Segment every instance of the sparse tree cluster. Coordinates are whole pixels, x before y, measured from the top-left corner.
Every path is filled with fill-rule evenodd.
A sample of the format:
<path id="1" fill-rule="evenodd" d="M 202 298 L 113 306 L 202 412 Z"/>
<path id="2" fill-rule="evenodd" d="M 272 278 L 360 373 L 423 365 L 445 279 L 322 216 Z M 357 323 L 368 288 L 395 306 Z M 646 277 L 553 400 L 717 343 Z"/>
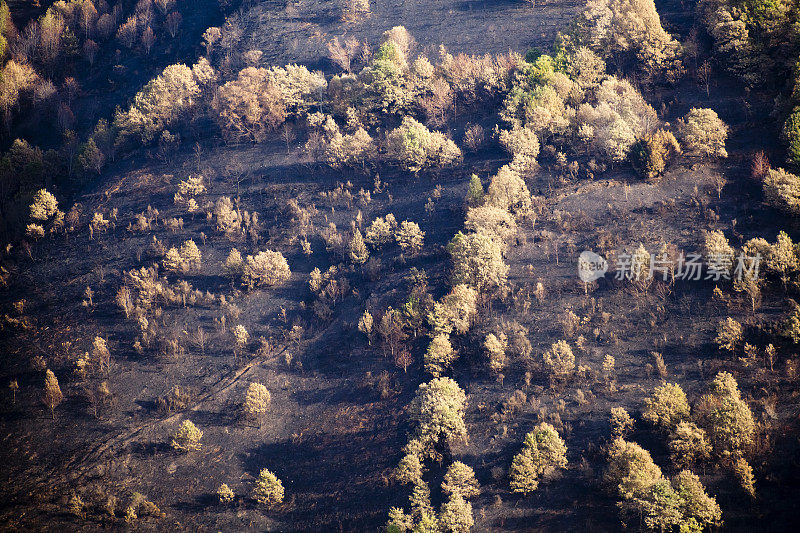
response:
<path id="1" fill-rule="evenodd" d="M 464 419 L 467 398 L 456 382 L 449 378 L 438 377 L 419 386 L 417 393 L 408 409 L 415 427 L 410 440 L 404 448 L 404 454 L 395 472 L 395 478 L 402 483 L 412 485 L 412 491 L 409 497 L 411 512 L 407 513 L 401 508 L 390 508 L 387 531 L 399 532 L 418 531 L 434 531 L 468 533 L 474 524 L 471 504 L 468 500 L 480 494 L 480 488 L 472 468 L 459 461 L 453 462 L 446 471 L 441 486 L 442 491 L 447 498 L 437 512 L 432 505 L 430 487 L 423 479 L 426 459 L 442 461 L 441 446 L 449 446 L 457 440 L 466 440 L 467 434 Z"/>
<path id="2" fill-rule="evenodd" d="M 163 160 L 197 129 L 217 126 L 226 142 L 265 142 L 280 129 L 289 159 L 290 143 L 302 132 L 310 160 L 357 176 L 319 195 L 330 209 L 300 208 L 305 189 L 282 210 L 263 212 L 268 221 L 289 214 L 286 227 L 269 228 L 270 243 L 298 245 L 308 260 L 323 240 L 329 265 L 310 270 L 306 300 L 254 319 L 241 291 L 281 286 L 293 277 L 284 253 L 257 246 L 266 234 L 258 213 L 246 211 L 240 197 L 258 185 L 232 166 L 224 178 L 237 181 L 235 194 L 203 164 L 205 145 L 196 144 L 196 174 L 177 180 L 169 215 L 149 208 L 130 219 L 129 231 L 146 244 L 136 251 L 136 269 L 96 273 L 78 286 L 90 317 L 99 317 L 106 294 L 105 275 L 125 278 L 113 299 L 135 327 L 133 347 L 140 355 L 147 349 L 185 361 L 190 344 L 205 356 L 206 332 L 181 324 L 178 306 L 222 304 L 212 317 L 218 333 L 237 358 L 258 346 L 261 356 L 283 341 L 287 366 L 302 345 L 304 327 L 315 336 L 335 318 L 334 307 L 345 301 L 345 326 L 328 330 L 346 341 L 355 329 L 411 378 L 420 363 L 430 380 L 419 385 L 407 410 L 412 428 L 393 478 L 410 487 L 409 509 L 391 508 L 386 529 L 393 532 L 468 532 L 476 525 L 471 501 L 482 492 L 472 467 L 452 457 L 467 440 L 467 394 L 449 375 L 462 359 L 479 357 L 501 384 L 512 381 L 513 394 L 474 403 L 499 426 L 491 441 L 500 443 L 520 428 L 513 414 L 539 418 L 510 463 L 491 469 L 494 480 L 507 475 L 511 492 L 528 496 L 567 468 L 567 441 L 576 443 L 574 417 L 561 419 L 570 400 L 584 407 L 603 393 L 622 404 L 630 366 L 603 292 L 615 285 L 557 283 L 547 290 L 555 296 L 578 289 L 561 320 L 564 340 L 549 339 L 534 359 L 527 329 L 551 326 L 540 264 L 524 255 L 533 247 L 548 256 L 595 245 L 605 253 L 621 241 L 601 228 L 587 240 L 582 228 L 593 223 L 561 190 L 547 201 L 533 195 L 628 163 L 648 183 L 635 185 L 655 197 L 660 179 L 682 154 L 694 162 L 724 159 L 730 129 L 712 108 L 693 108 L 671 126 L 662 119 L 638 88 L 678 81 L 684 72 L 684 53 L 700 62 L 703 51 L 688 41 L 686 49 L 664 29 L 653 0 L 590 0 L 569 34 L 562 35 L 551 54 L 455 56 L 442 47 L 438 58 L 428 58 L 402 25 L 385 31 L 375 52 L 354 38 L 332 40 L 327 50 L 343 72 L 329 79 L 300 65 L 262 68 L 268 58 L 259 49 L 240 53 L 242 13 L 202 35 L 207 55 L 194 65 L 171 64 L 135 94 L 129 106 L 117 110 L 112 124 L 101 120 L 83 143 L 72 129 L 84 126 L 71 112 L 83 88 L 73 77 L 55 86 L 60 59 L 81 54 L 88 64 L 104 60 L 98 41 L 150 53 L 166 32 L 176 38 L 182 22 L 174 0 L 139 0 L 130 16 L 100 0 L 59 0 L 21 34 L 15 30 L 7 4 L 0 1 L 0 106 L 8 133 L 28 109 L 49 109 L 65 133 L 63 147 L 47 152 L 8 135 L 9 151 L 0 161 L 1 200 L 19 197 L 24 230 L 33 240 L 69 228 L 89 228 L 89 252 L 117 237 L 118 209 L 106 205 L 119 189 L 111 188 L 84 214 L 78 204 L 67 215 L 59 208 L 50 177 L 98 175 L 119 149 L 157 144 Z M 745 493 L 755 498 L 758 443 L 756 419 L 733 374 L 721 371 L 692 404 L 680 384 L 663 381 L 645 398 L 640 413 L 614 406 L 609 419 L 613 439 L 602 446 L 609 462 L 603 478 L 617 495 L 623 519 L 651 530 L 697 532 L 722 525 L 720 507 L 691 469 L 719 459 L 733 473 Z M 782 72 L 775 39 L 786 37 L 786 56 L 796 57 L 797 10 L 786 6 L 701 0 L 699 9 L 720 61 L 755 85 L 751 71 Z M 376 213 L 400 208 L 394 200 L 396 167 L 415 176 L 457 167 L 464 159 L 449 131 L 464 131 L 464 149 L 478 157 L 499 145 L 508 153 L 495 173 L 472 174 L 466 187 L 464 228 L 443 248 L 436 243 L 435 218 L 451 209 L 445 182 L 430 193 L 423 224 Z M 789 300 L 789 316 L 774 328 L 756 320 L 720 320 L 712 341 L 748 369 L 763 354 L 769 377 L 778 353 L 786 359 L 787 387 L 798 371 L 788 343 L 800 344 L 800 306 Z M 85 354 L 72 359 L 78 386 L 63 390 L 41 355 L 32 364 L 45 378 L 37 397 L 55 419 L 55 409 L 77 388 L 95 407 L 111 398 L 111 352 L 107 339 L 90 334 Z M 762 292 L 780 277 L 784 292 L 797 290 L 800 253 L 788 233 L 780 232 L 773 244 L 760 237 L 745 242 L 741 252 L 762 257 L 766 283 L 751 277 L 717 287 L 714 298 L 733 306 L 723 287 L 749 295 L 754 315 Z M 788 214 L 800 215 L 800 177 L 781 168 L 771 169 L 764 155 L 752 174 L 762 180 L 765 204 Z M 649 282 L 655 264 L 643 243 L 632 253 L 633 298 L 659 298 L 648 323 L 655 329 L 675 284 Z M 204 233 L 184 241 L 184 218 L 188 228 L 217 229 L 210 241 L 231 240 L 214 269 L 231 279 L 224 296 L 196 290 L 189 282 L 213 253 Z M 703 234 L 705 273 L 733 272 L 738 251 L 720 229 Z M 789 116 L 783 132 L 791 171 L 800 165 L 800 109 L 796 92 L 789 100 L 776 99 L 776 116 Z M 261 424 L 273 398 L 264 384 L 250 381 L 235 402 L 241 417 Z M 285 501 L 284 483 L 266 467 L 259 472 L 249 497 L 271 508 Z M 436 262 L 445 250 L 450 261 L 444 285 L 429 289 L 427 273 L 413 268 L 397 290 L 398 267 Z M 203 430 L 185 418 L 169 437 L 169 446 L 182 453 L 202 450 Z M 363 383 L 380 388 L 382 401 L 400 392 L 400 372 L 366 365 Z M 672 466 L 665 474 L 645 448 L 626 439 L 649 427 L 656 429 Z M 489 102 L 501 102 L 500 123 L 491 132 L 458 117 Z M 196 395 L 191 389 L 175 386 L 155 401 L 166 414 L 189 407 Z M 137 492 L 124 512 L 127 521 L 162 512 Z M 342 18 L 349 23 L 362 20 L 371 12 L 368 0 L 341 1 Z M 33 242 L 22 240 L 28 260 L 9 243 L 2 261 L 38 261 Z M 2 319 L 2 326 L 27 328 L 21 299 Z M 712 222 L 721 216 L 696 189 L 692 200 Z M 576 384 L 561 397 L 541 387 L 542 376 L 561 387 Z M 223 505 L 238 499 L 225 482 L 214 493 Z M 86 504 L 76 492 L 67 506 L 75 516 L 85 515 Z M 722 223 L 738 248 L 748 229 Z M 609 203 L 606 210 L 616 223 L 628 222 L 626 212 Z M 650 351 L 661 379 L 668 375 L 662 354 Z M 267 209 L 284 198 L 264 187 Z M 171 229 L 175 246 L 163 243 L 157 229 Z M 431 495 L 430 479 L 442 476 L 441 495 Z M 391 164 L 387 186 L 374 171 Z M 667 333 L 653 349 L 670 353 Z M 361 342 L 353 356 L 371 357 Z M 677 256 L 677 247 L 665 244 L 660 251 Z M 776 417 L 765 398 L 765 419 Z M 766 57 L 774 64 L 757 67 L 753 62 Z M 6 286 L 6 267 L 0 264 L 0 282 Z M 679 206 L 668 198 L 657 207 Z M 365 277 L 370 285 L 350 287 Z M 14 403 L 20 383 L 11 385 Z M 476 117 L 485 127 L 489 113 Z"/>
<path id="3" fill-rule="evenodd" d="M 397 228 L 397 223 L 394 214 L 390 213 L 383 217 L 378 217 L 370 224 L 366 231 L 365 238 L 365 242 L 371 246 L 374 250 L 378 250 L 392 241 L 395 232 Z"/>
<path id="4" fill-rule="evenodd" d="M 331 116 L 323 116 L 317 112 L 308 116 L 308 122 L 312 129 L 306 147 L 307 151 L 334 168 L 351 167 L 349 168 L 363 167 L 367 164 L 377 160 L 377 147 L 375 142 L 364 127 L 360 125 L 354 125 L 351 132 L 342 132 L 339 126 Z"/>
<path id="5" fill-rule="evenodd" d="M 403 252 L 414 256 L 423 249 L 425 233 L 418 224 L 412 221 L 405 220 L 398 224 L 393 214 L 389 213 L 383 217 L 376 217 L 366 229 L 363 241 L 376 252 L 394 240 Z"/>
<path id="6" fill-rule="evenodd" d="M 580 41 L 595 51 L 611 59 L 620 66 L 627 66 L 633 63 L 639 65 L 651 81 L 666 81 L 672 83 L 677 81 L 683 73 L 682 57 L 683 53 L 681 45 L 663 29 L 660 17 L 652 0 L 631 1 L 627 0 L 591 0 L 577 20 L 577 35 Z"/>
<path id="7" fill-rule="evenodd" d="M 730 373 L 720 372 L 710 384 L 707 393 L 701 397 L 696 409 L 695 417 L 706 431 L 715 454 L 722 457 L 731 456 L 737 457 L 747 452 L 754 443 L 755 423 L 752 412 L 740 393 L 736 380 Z"/>
<path id="8" fill-rule="evenodd" d="M 388 514 L 389 519 L 386 528 L 387 532 L 400 533 L 415 531 L 439 531 L 445 533 L 468 533 L 474 525 L 472 504 L 468 501 L 479 494 L 480 488 L 472 468 L 459 461 L 455 461 L 448 468 L 441 485 L 442 492 L 447 496 L 437 514 L 431 503 L 430 487 L 420 478 L 403 481 L 414 486 L 410 497 L 411 513 L 406 513 L 402 508 L 391 508 Z"/>
<path id="9" fill-rule="evenodd" d="M 147 84 L 135 97 L 128 111 L 118 111 L 114 119 L 114 127 L 118 132 L 117 143 L 129 147 L 132 143 L 149 144 L 170 127 L 181 127 L 191 118 L 202 95 L 202 87 L 211 80 L 203 75 L 203 71 L 180 64 L 167 66 L 162 73 Z"/>
<path id="10" fill-rule="evenodd" d="M 187 273 L 198 270 L 202 263 L 202 254 L 196 244 L 193 240 L 187 240 L 178 248 L 172 247 L 167 250 L 163 263 L 165 269 L 172 272 Z"/>
<path id="11" fill-rule="evenodd" d="M 654 176 L 663 170 L 678 151 L 677 143 L 666 130 L 658 134 L 660 124 L 656 112 L 627 80 L 605 74 L 605 62 L 585 46 L 562 50 L 557 59 L 549 55 L 541 55 L 520 66 L 520 70 L 527 75 L 516 78 L 515 85 L 505 99 L 502 117 L 514 126 L 510 133 L 501 134 L 501 142 L 515 150 L 511 168 L 527 175 L 535 170 L 534 147 L 530 134 L 534 133 L 542 144 L 554 141 L 560 145 L 573 145 L 577 153 L 589 153 L 593 158 L 583 171 L 589 178 L 600 168 L 601 162 L 623 162 L 632 154 L 634 163 Z M 573 175 L 580 171 L 578 161 L 564 161 L 563 168 Z M 602 31 L 607 31 L 608 23 L 607 15 L 603 15 Z M 601 13 L 610 13 L 608 5 L 599 6 Z"/>
<path id="12" fill-rule="evenodd" d="M 477 312 L 478 291 L 464 284 L 453 285 L 453 289 L 439 301 L 434 304 L 433 309 L 429 315 L 428 320 L 434 332 L 448 335 L 454 332 L 462 334 L 468 331 Z"/>
<path id="13" fill-rule="evenodd" d="M 206 192 L 204 181 L 202 176 L 192 176 L 182 181 L 178 184 L 178 190 L 174 196 L 174 203 L 183 207 L 190 213 L 198 212 L 200 208 L 198 201 L 198 197 Z"/>
<path id="14" fill-rule="evenodd" d="M 452 140 L 448 139 L 441 133 L 429 130 L 422 124 L 410 117 L 405 117 L 401 125 L 396 129 L 390 132 L 387 137 L 387 156 L 389 160 L 397 162 L 402 168 L 416 174 L 422 170 L 430 168 L 439 169 L 449 167 L 459 163 L 462 157 L 461 151 Z"/>
<path id="15" fill-rule="evenodd" d="M 649 529 L 662 531 L 672 528 L 679 528 L 690 531 L 720 524 L 721 510 L 715 499 L 707 494 L 698 477 L 688 470 L 684 470 L 670 480 L 663 477 L 660 469 L 653 461 L 649 453 L 637 444 L 618 438 L 609 447 L 608 456 L 609 464 L 605 479 L 615 487 L 622 499 L 619 505 L 624 516 L 641 517 Z"/>
<path id="16" fill-rule="evenodd" d="M 33 222 L 28 225 L 26 229 L 27 235 L 34 238 L 39 238 L 48 233 L 56 232 L 63 228 L 65 223 L 65 213 L 58 208 L 58 203 L 54 195 L 53 195 L 45 189 L 40 189 L 34 196 L 29 209 L 30 214 L 30 218 Z"/>
<path id="17" fill-rule="evenodd" d="M 224 84 L 219 90 L 219 97 L 215 102 L 215 109 L 222 132 L 229 141 L 249 140 L 255 142 L 263 142 L 268 134 L 276 129 L 290 116 L 306 110 L 318 99 L 321 92 L 325 90 L 327 84 L 324 77 L 318 72 L 311 72 L 305 66 L 289 65 L 284 68 L 274 67 L 269 69 L 252 67 L 248 67 L 239 72 L 237 78 Z"/>
<path id="18" fill-rule="evenodd" d="M 288 263 L 280 252 L 268 250 L 258 252 L 255 256 L 248 255 L 242 267 L 242 281 L 245 286 L 251 289 L 258 287 L 270 287 L 281 284 L 287 281 L 291 274 Z"/>

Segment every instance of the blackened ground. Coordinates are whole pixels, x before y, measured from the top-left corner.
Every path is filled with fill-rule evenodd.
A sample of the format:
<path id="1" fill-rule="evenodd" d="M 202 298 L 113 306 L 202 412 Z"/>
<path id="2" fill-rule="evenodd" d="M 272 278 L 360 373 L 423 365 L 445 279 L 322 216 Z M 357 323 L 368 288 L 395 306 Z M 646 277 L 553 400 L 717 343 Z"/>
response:
<path id="1" fill-rule="evenodd" d="M 405 410 L 418 384 L 427 379 L 420 367 L 425 338 L 409 342 L 416 362 L 404 373 L 354 329 L 365 307 L 379 311 L 404 302 L 403 278 L 412 266 L 427 270 L 435 298 L 447 291 L 447 256 L 442 246 L 462 227 L 467 178 L 475 171 L 484 181 L 509 159 L 494 148 L 467 157 L 462 168 L 416 179 L 391 168 L 338 172 L 313 167 L 301 151 L 302 138 L 287 150 L 279 139 L 262 145 L 205 147 L 198 160 L 188 146 L 164 163 L 137 157 L 115 163 L 99 183 L 81 194 L 85 214 L 117 206 L 121 215 L 115 229 L 91 238 L 86 230 L 34 244 L 30 257 L 21 249 L 10 252 L 16 268 L 11 286 L 1 294 L 4 312 L 23 297 L 31 330 L 3 330 L 1 384 L 17 377 L 21 386 L 14 405 L 7 391 L 0 413 L 0 521 L 7 530 L 106 529 L 111 525 L 94 511 L 81 520 L 64 512 L 69 492 L 96 489 L 126 499 L 134 490 L 145 494 L 167 514 L 163 520 L 145 519 L 139 527 L 152 530 L 376 531 L 384 524 L 389 507 L 407 505 L 408 490 L 389 480 L 409 430 Z M 461 356 L 452 374 L 468 394 L 469 442 L 455 448 L 454 456 L 474 467 L 483 491 L 474 504 L 477 531 L 615 531 L 620 529 L 615 500 L 600 484 L 610 407 L 623 406 L 635 413 L 660 378 L 652 371 L 650 351 L 662 352 L 670 380 L 680 383 L 694 399 L 718 370 L 733 370 L 758 419 L 768 426 L 773 443 L 755 464 L 760 498 L 750 503 L 724 470 L 710 467 L 698 472 L 722 506 L 727 531 L 791 531 L 797 526 L 792 507 L 798 470 L 797 383 L 782 372 L 794 349 L 781 345 L 775 373 L 743 364 L 717 351 L 711 344 L 717 320 L 731 315 L 753 331 L 779 318 L 784 310 L 780 283 L 771 283 L 756 314 L 736 296 L 728 304 L 712 298 L 712 282 L 688 282 L 636 292 L 628 285 L 608 279 L 587 295 L 575 276 L 577 252 L 609 240 L 611 249 L 645 244 L 651 252 L 665 240 L 691 251 L 699 250 L 704 228 L 723 229 L 736 245 L 755 235 L 773 239 L 780 228 L 797 237 L 799 229 L 762 207 L 759 185 L 748 178 L 746 164 L 753 151 L 773 144 L 769 98 L 744 94 L 734 82 L 717 76 L 708 97 L 690 78 L 676 88 L 657 91 L 651 100 L 672 121 L 693 106 L 713 106 L 732 127 L 729 160 L 721 166 L 678 166 L 658 183 L 643 183 L 625 169 L 613 169 L 594 181 L 559 183 L 544 159 L 542 171 L 528 182 L 533 193 L 544 196 L 550 216 L 522 228 L 520 243 L 508 251 L 512 289 L 523 292 L 542 280 L 548 296 L 527 308 L 511 299 L 486 308 L 470 336 L 458 340 Z M 541 44 L 533 23 L 550 24 L 549 13 L 566 21 L 573 6 L 526 7 L 521 3 L 418 2 L 411 5 L 376 2 L 371 17 L 360 25 L 340 26 L 328 8 L 310 1 L 287 13 L 266 2 L 244 12 L 245 48 L 264 45 L 268 63 L 319 59 L 327 37 L 353 30 L 373 41 L 385 28 L 404 22 L 424 48 L 443 42 L 455 51 L 496 52 Z M 188 352 L 173 359 L 132 351 L 136 328 L 113 303 L 125 270 L 152 263 L 143 252 L 155 234 L 170 247 L 193 237 L 203 253 L 203 269 L 185 278 L 198 288 L 225 295 L 242 309 L 238 319 L 254 337 L 274 335 L 276 348 L 268 357 L 233 357 L 229 335 L 217 334 L 218 307 L 167 307 L 159 327 L 185 340 Z M 317 229 L 332 221 L 345 231 L 360 209 L 366 222 L 387 213 L 418 222 L 426 233 L 425 249 L 419 257 L 403 258 L 392 246 L 379 253 L 383 268 L 375 280 L 359 268 L 345 273 L 354 291 L 336 305 L 329 320 L 315 319 L 303 304 L 309 303 L 308 272 L 338 262 L 315 237 L 310 259 L 300 254 L 285 207 L 289 199 L 320 208 L 313 221 Z M 557 338 L 585 336 L 587 348 L 577 351 L 578 362 L 595 370 L 591 377 L 552 389 L 539 369 L 514 359 L 501 382 L 490 373 L 479 349 L 482 337 L 500 317 L 527 326 L 535 360 Z M 214 179 L 204 201 L 240 193 L 243 210 L 258 211 L 265 226 L 259 246 L 229 241 L 201 216 L 190 217 L 171 203 L 178 182 L 198 170 Z M 568 444 L 570 469 L 527 498 L 509 493 L 507 469 L 526 432 L 542 419 L 556 424 Z M 247 254 L 266 247 L 283 251 L 292 267 L 292 279 L 282 288 L 239 293 L 222 274 L 221 263 L 234 245 Z M 94 419 L 72 372 L 74 360 L 89 348 L 95 335 L 109 336 L 114 362 L 109 381 L 116 405 Z M 262 467 L 275 471 L 286 487 L 286 502 L 270 511 L 242 496 L 230 507 L 217 504 L 213 494 L 222 482 L 245 497 Z M 67 398 L 52 421 L 39 402 L 43 376 L 28 365 L 33 355 L 42 355 L 56 372 Z M 273 394 L 270 410 L 260 428 L 241 420 L 236 412 L 249 382 L 263 382 Z M 344 182 L 371 191 L 377 172 L 388 187 L 367 205 L 330 204 L 318 196 Z M 150 204 L 165 218 L 183 216 L 183 230 L 131 233 L 124 227 Z M 204 430 L 202 451 L 183 455 L 170 451 L 168 437 L 185 417 Z M 155 401 L 175 385 L 196 389 L 195 400 L 183 411 L 169 416 L 155 410 Z M 648 449 L 665 472 L 672 475 L 663 438 L 642 427 L 631 437 Z M 595 377 L 605 353 L 616 357 L 617 383 L 613 391 Z M 559 316 L 569 307 L 590 324 L 570 337 L 563 332 Z M 455 139 L 467 120 L 491 127 L 497 115 L 471 113 L 456 120 Z M 503 415 L 501 405 L 519 388 L 528 400 L 512 414 Z M 300 342 L 282 341 L 279 333 L 295 323 L 305 329 Z M 200 325 L 212 337 L 204 352 L 190 342 Z M 434 464 L 428 474 L 436 499 L 442 469 Z M 96 291 L 92 310 L 80 305 L 86 285 Z M 442 191 L 431 215 L 423 208 L 438 184 Z M 712 185 L 720 173 L 730 180 L 719 198 Z M 525 385 L 525 370 L 533 371 L 530 385 Z"/>

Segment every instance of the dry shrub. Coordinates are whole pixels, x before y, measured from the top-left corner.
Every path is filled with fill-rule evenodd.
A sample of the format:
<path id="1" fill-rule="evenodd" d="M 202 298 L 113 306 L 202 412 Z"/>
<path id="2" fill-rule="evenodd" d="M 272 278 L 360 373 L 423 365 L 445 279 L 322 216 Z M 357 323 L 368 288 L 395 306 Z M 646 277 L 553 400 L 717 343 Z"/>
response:
<path id="1" fill-rule="evenodd" d="M 466 149 L 471 152 L 477 152 L 483 145 L 485 138 L 485 133 L 483 128 L 477 124 L 472 124 L 466 128 L 463 139 L 463 144 Z"/>
<path id="2" fill-rule="evenodd" d="M 751 178 L 758 180 L 763 180 L 771 169 L 770 163 L 768 158 L 763 150 L 754 153 L 751 165 Z"/>
<path id="3" fill-rule="evenodd" d="M 196 394 L 194 389 L 175 385 L 166 394 L 156 400 L 156 406 L 159 411 L 166 413 L 170 413 L 182 410 L 188 407 L 194 401 Z"/>

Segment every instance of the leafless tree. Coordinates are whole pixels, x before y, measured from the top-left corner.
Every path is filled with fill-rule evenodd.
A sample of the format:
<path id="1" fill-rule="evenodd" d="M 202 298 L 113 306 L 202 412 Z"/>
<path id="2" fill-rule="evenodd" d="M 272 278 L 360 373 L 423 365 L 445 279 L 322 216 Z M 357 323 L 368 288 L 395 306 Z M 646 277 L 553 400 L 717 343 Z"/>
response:
<path id="1" fill-rule="evenodd" d="M 98 14 L 93 2 L 82 2 L 80 9 L 79 18 L 80 26 L 84 33 L 84 38 L 88 39 L 93 34 L 95 22 L 97 20 Z"/>
<path id="2" fill-rule="evenodd" d="M 711 80 L 712 68 L 710 63 L 707 59 L 698 67 L 696 73 L 698 82 L 704 86 L 708 98 L 710 95 L 710 84 Z"/>
<path id="3" fill-rule="evenodd" d="M 207 344 L 208 340 L 208 336 L 204 329 L 200 326 L 198 326 L 194 341 L 196 345 L 200 350 L 203 355 L 205 354 L 205 348 Z"/>
<path id="4" fill-rule="evenodd" d="M 327 46 L 330 60 L 350 74 L 352 62 L 358 53 L 360 48 L 360 44 L 358 40 L 351 36 L 345 40 L 343 44 L 340 42 L 339 37 L 335 37 Z"/>
<path id="5" fill-rule="evenodd" d="M 155 0 L 155 4 L 158 9 L 162 14 L 162 15 L 166 15 L 170 10 L 174 8 L 175 4 L 175 0 Z"/>
<path id="6" fill-rule="evenodd" d="M 137 30 L 137 19 L 135 15 L 128 18 L 125 23 L 120 26 L 117 33 L 117 37 L 121 44 L 127 48 L 132 48 L 135 42 Z"/>
<path id="7" fill-rule="evenodd" d="M 402 349 L 397 354 L 395 358 L 395 364 L 398 368 L 402 368 L 406 373 L 408 368 L 413 362 L 413 357 L 410 352 L 406 349 Z"/>
<path id="8" fill-rule="evenodd" d="M 148 26 L 143 32 L 141 40 L 142 40 L 142 45 L 146 54 L 149 55 L 155 42 L 155 35 L 151 27 Z"/>
<path id="9" fill-rule="evenodd" d="M 92 66 L 99 51 L 99 45 L 94 41 L 90 39 L 87 39 L 84 44 L 82 48 L 82 53 L 85 60 Z"/>
<path id="10" fill-rule="evenodd" d="M 449 84 L 444 79 L 437 79 L 430 85 L 430 94 L 422 100 L 421 106 L 424 110 L 429 122 L 434 125 L 440 125 L 445 123 L 447 113 L 454 107 L 454 94 Z"/>
<path id="11" fill-rule="evenodd" d="M 284 140 L 286 144 L 286 150 L 288 155 L 290 152 L 290 143 L 295 139 L 296 135 L 293 127 L 289 123 L 284 122 L 281 133 Z"/>
<path id="12" fill-rule="evenodd" d="M 179 31 L 182 20 L 182 15 L 178 12 L 172 12 L 167 16 L 166 21 L 166 26 L 170 36 L 174 39 Z"/>

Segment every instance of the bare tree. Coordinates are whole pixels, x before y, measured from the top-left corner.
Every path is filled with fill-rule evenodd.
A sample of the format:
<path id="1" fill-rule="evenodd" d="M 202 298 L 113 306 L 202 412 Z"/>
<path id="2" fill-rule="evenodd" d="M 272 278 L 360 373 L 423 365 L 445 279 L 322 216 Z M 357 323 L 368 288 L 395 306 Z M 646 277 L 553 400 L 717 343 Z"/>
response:
<path id="1" fill-rule="evenodd" d="M 390 356 L 393 360 L 396 354 L 400 351 L 403 342 L 407 336 L 403 330 L 402 325 L 402 320 L 400 312 L 390 307 L 384 314 L 379 323 L 377 329 L 382 341 L 382 345 L 385 356 Z"/>
<path id="2" fill-rule="evenodd" d="M 151 51 L 155 41 L 155 35 L 151 27 L 148 26 L 143 32 L 142 37 L 142 45 L 144 49 L 146 54 L 149 55 Z"/>
<path id="3" fill-rule="evenodd" d="M 771 167 L 768 158 L 763 150 L 754 153 L 751 165 L 751 176 L 757 180 L 763 180 L 767 175 Z"/>
<path id="4" fill-rule="evenodd" d="M 413 357 L 410 352 L 406 349 L 402 349 L 396 354 L 394 363 L 397 367 L 403 369 L 406 373 L 408 368 L 413 362 Z"/>
<path id="5" fill-rule="evenodd" d="M 286 150 L 288 155 L 290 152 L 290 143 L 295 139 L 296 135 L 293 127 L 289 123 L 283 122 L 281 134 L 286 144 Z"/>
<path id="6" fill-rule="evenodd" d="M 131 292 L 129 288 L 123 285 L 118 291 L 116 297 L 116 302 L 120 308 L 125 312 L 126 318 L 130 318 L 133 308 L 133 304 Z"/>
<path id="7" fill-rule="evenodd" d="M 174 8 L 175 4 L 175 0 L 155 0 L 155 4 L 156 6 L 162 14 L 162 15 L 166 15 L 170 10 Z"/>
<path id="8" fill-rule="evenodd" d="M 446 115 L 454 106 L 454 94 L 448 82 L 442 79 L 437 79 L 430 85 L 430 95 L 423 99 L 420 103 L 430 123 L 436 125 L 440 125 L 445 123 Z"/>
<path id="9" fill-rule="evenodd" d="M 40 23 L 39 46 L 39 51 L 44 64 L 51 68 L 55 66 L 55 62 L 62 50 L 62 40 L 64 33 L 67 28 L 67 24 L 62 16 L 53 10 L 49 10 L 46 15 L 42 18 Z"/>
<path id="10" fill-rule="evenodd" d="M 106 41 L 112 33 L 114 29 L 115 22 L 113 16 L 107 13 L 100 16 L 97 21 L 96 26 L 99 38 Z"/>
<path id="11" fill-rule="evenodd" d="M 370 0 L 341 0 L 341 19 L 346 22 L 355 22 L 367 17 L 370 13 Z"/>
<path id="12" fill-rule="evenodd" d="M 99 51 L 99 46 L 96 42 L 91 39 L 87 39 L 84 44 L 82 48 L 82 53 L 85 60 L 92 66 Z"/>
<path id="13" fill-rule="evenodd" d="M 718 199 L 722 198 L 721 197 L 721 193 L 724 188 L 727 184 L 726 178 L 721 174 L 716 174 L 713 178 L 713 185 L 718 195 Z"/>
<path id="14" fill-rule="evenodd" d="M 101 409 L 111 404 L 112 402 L 112 394 L 107 381 L 102 381 L 95 387 L 87 389 L 87 395 L 95 418 L 99 417 Z"/>
<path id="15" fill-rule="evenodd" d="M 178 12 L 172 12 L 167 16 L 166 21 L 166 26 L 170 36 L 174 39 L 179 31 L 182 20 L 182 15 Z"/>
<path id="16" fill-rule="evenodd" d="M 124 47 L 131 49 L 135 42 L 137 30 L 137 19 L 135 14 L 127 19 L 125 23 L 120 26 L 117 33 L 117 38 Z"/>
<path id="17" fill-rule="evenodd" d="M 203 355 L 205 354 L 205 348 L 207 344 L 208 340 L 208 336 L 204 329 L 200 326 L 198 326 L 196 334 L 194 338 L 194 341 L 196 345 L 200 350 Z"/>
<path id="18" fill-rule="evenodd" d="M 711 80 L 712 68 L 710 62 L 707 60 L 697 67 L 696 73 L 698 82 L 704 87 L 708 98 L 710 95 L 710 84 Z"/>
<path id="19" fill-rule="evenodd" d="M 351 35 L 342 44 L 337 36 L 327 45 L 330 60 L 347 72 L 351 73 L 352 62 L 360 50 L 360 42 Z"/>
<path id="20" fill-rule="evenodd" d="M 89 38 L 92 34 L 94 30 L 94 26 L 98 16 L 97 10 L 92 2 L 83 2 L 80 7 L 79 20 L 80 26 L 84 34 L 84 38 Z"/>

